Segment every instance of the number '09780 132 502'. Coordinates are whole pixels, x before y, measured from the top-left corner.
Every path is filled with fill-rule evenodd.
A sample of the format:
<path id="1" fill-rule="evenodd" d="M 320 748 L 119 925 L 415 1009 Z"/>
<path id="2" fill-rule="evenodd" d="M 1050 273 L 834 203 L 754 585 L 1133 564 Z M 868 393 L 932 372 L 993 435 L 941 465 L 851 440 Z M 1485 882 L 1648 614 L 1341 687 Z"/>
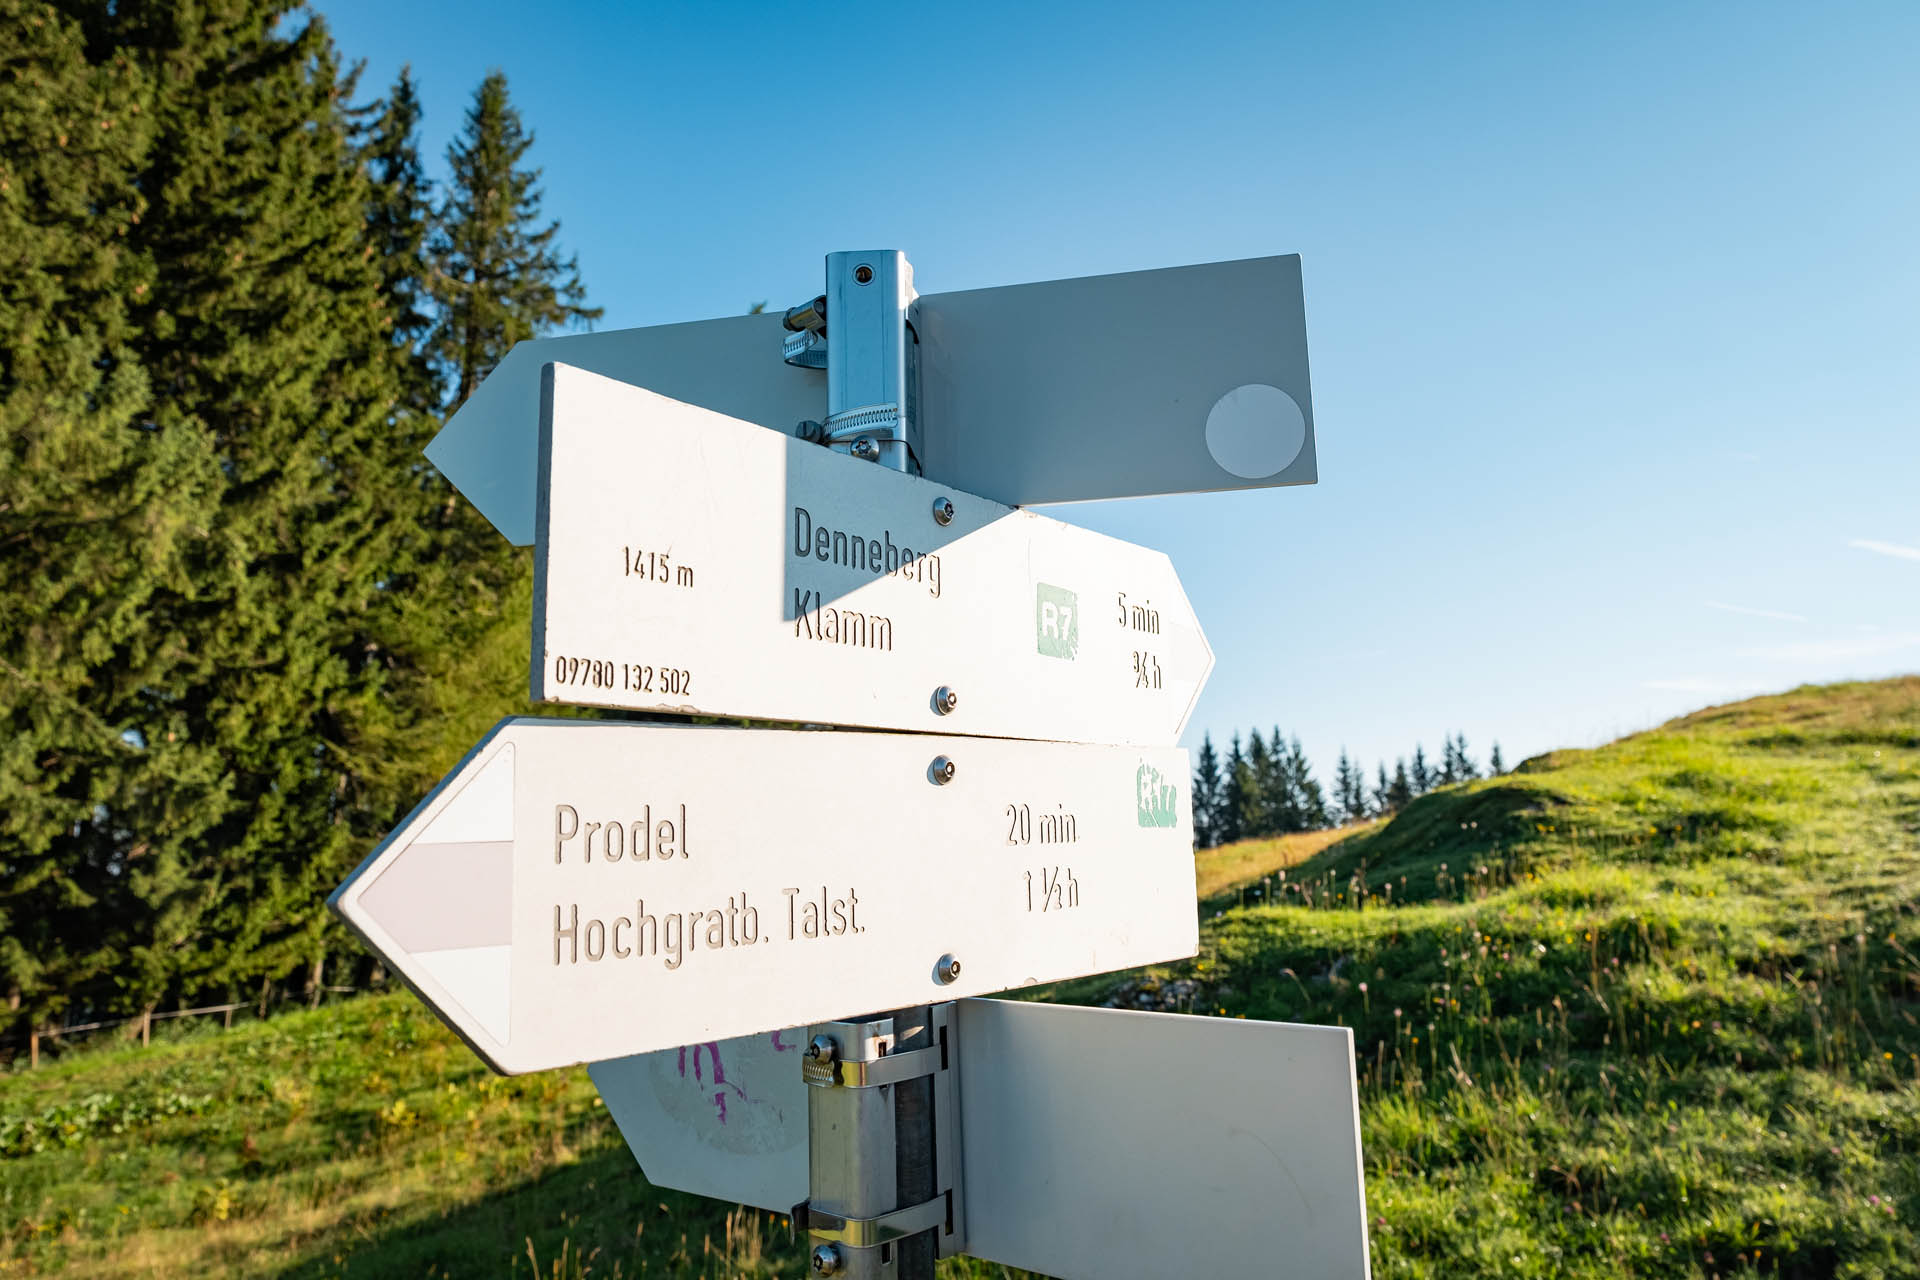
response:
<path id="1" fill-rule="evenodd" d="M 675 666 L 617 662 L 607 659 L 557 655 L 552 659 L 555 683 L 601 689 L 618 689 L 631 692 L 685 695 L 691 691 L 691 671 Z"/>

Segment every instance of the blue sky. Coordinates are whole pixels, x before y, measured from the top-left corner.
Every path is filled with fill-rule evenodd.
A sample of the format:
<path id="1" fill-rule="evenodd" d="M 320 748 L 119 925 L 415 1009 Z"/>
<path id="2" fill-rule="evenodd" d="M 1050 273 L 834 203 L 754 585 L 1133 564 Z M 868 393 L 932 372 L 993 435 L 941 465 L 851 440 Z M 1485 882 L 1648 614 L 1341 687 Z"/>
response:
<path id="1" fill-rule="evenodd" d="M 1920 5 L 1830 5 L 553 5 L 335 0 L 317 5 L 375 93 L 407 61 L 421 83 L 435 168 L 478 80 L 499 66 L 537 142 L 548 201 L 609 329 L 793 304 L 819 290 L 823 254 L 842 248 L 904 248 L 922 293 L 1288 252 L 1304 255 L 1320 482 L 1316 487 L 1078 505 L 1053 514 L 1169 552 L 1219 657 L 1187 741 L 1253 724 L 1297 733 L 1326 770 L 1342 745 L 1369 763 L 1462 730 L 1479 757 L 1496 737 L 1510 762 L 1555 746 L 1591 744 L 1701 705 L 1798 683 L 1920 670 L 1920 109 Z"/>

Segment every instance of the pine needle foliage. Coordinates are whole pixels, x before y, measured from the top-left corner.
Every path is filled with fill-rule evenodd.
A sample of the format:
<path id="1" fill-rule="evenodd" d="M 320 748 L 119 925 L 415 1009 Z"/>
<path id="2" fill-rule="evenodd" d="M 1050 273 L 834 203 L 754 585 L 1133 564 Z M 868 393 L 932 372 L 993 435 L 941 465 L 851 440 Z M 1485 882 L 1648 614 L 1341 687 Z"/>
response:
<path id="1" fill-rule="evenodd" d="M 497 74 L 480 87 L 441 230 L 419 155 L 420 97 L 409 73 L 365 107 L 322 19 L 289 0 L 0 0 L 0 600 L 0 1035 L 287 981 L 320 984 L 330 955 L 368 964 L 323 910 L 324 896 L 493 718 L 523 707 L 529 569 L 422 458 L 448 397 L 434 340 L 456 304 L 465 378 L 477 379 L 514 340 L 597 315 L 539 211 L 530 144 Z"/>
<path id="2" fill-rule="evenodd" d="M 0 0 L 0 459 L 0 705 L 0 995 L 28 1016 L 44 1016 L 63 990 L 105 980 L 120 959 L 102 942 L 107 920 L 127 909 L 130 842 L 115 836 L 109 817 L 137 799 L 137 748 L 122 735 L 164 641 L 139 624 L 148 601 L 183 584 L 208 524 L 219 475 L 209 442 L 199 432 L 156 433 L 141 420 L 152 400 L 150 371 L 138 346 L 136 308 L 155 289 L 155 265 L 128 242 L 152 203 L 132 178 L 155 133 L 153 78 L 128 58 L 94 59 L 80 25 L 27 0 Z"/>

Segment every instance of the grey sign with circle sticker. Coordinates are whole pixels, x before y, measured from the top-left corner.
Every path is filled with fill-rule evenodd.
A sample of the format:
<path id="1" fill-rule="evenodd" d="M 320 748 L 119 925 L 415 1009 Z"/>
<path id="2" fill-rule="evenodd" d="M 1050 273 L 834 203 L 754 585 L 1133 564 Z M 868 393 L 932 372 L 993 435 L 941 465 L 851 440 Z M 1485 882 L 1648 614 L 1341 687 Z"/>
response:
<path id="1" fill-rule="evenodd" d="M 913 305 L 923 477 L 1010 506 L 1307 484 L 1318 480 L 1300 259 L 1290 255 L 923 295 Z M 781 315 L 774 313 L 546 338 L 517 344 L 429 444 L 427 456 L 505 536 L 519 546 L 534 542 L 542 367 L 559 362 L 784 434 L 827 414 L 825 372 L 783 364 Z M 936 279 L 937 263 L 922 262 L 918 279 Z"/>

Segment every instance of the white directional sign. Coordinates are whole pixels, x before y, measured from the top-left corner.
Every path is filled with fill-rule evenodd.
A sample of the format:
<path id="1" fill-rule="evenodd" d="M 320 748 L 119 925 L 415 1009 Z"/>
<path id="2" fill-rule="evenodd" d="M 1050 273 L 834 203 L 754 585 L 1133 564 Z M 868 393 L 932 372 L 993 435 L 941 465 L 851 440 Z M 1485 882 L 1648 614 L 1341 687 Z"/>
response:
<path id="1" fill-rule="evenodd" d="M 532 685 L 535 700 L 807 722 L 1106 743 L 1170 743 L 1178 738 L 1214 660 L 1166 555 L 969 495 L 567 366 L 550 367 L 543 431 Z"/>
<path id="2" fill-rule="evenodd" d="M 1363 1170 L 1350 1029 L 967 999 L 957 1005 L 966 1253 L 1049 1275 L 1117 1280 L 1197 1274 L 1363 1280 L 1370 1273 Z M 589 1072 L 646 1175 L 657 1184 L 782 1212 L 809 1198 L 807 1098 L 798 1063 L 806 1033 L 792 1030 L 593 1064 Z"/>
<path id="3" fill-rule="evenodd" d="M 1002 503 L 1018 505 L 1314 483 L 1317 476 L 1300 258 L 1284 256 L 920 296 L 913 306 L 919 370 L 919 416 L 925 477 Z M 520 546 L 534 541 L 540 370 L 551 361 L 571 364 L 782 433 L 826 412 L 826 374 L 781 363 L 782 317 L 766 314 L 520 342 L 460 408 L 427 450 L 429 458 L 505 536 Z"/>
<path id="4" fill-rule="evenodd" d="M 877 1009 L 955 998 L 1191 955 L 1197 946 L 1187 752 L 1177 748 L 1128 748 L 925 735 L 780 731 L 509 718 L 501 723 L 332 896 L 330 903 L 491 1066 L 512 1074 L 704 1042 Z M 959 962 L 950 982 L 940 980 L 943 956 Z"/>

